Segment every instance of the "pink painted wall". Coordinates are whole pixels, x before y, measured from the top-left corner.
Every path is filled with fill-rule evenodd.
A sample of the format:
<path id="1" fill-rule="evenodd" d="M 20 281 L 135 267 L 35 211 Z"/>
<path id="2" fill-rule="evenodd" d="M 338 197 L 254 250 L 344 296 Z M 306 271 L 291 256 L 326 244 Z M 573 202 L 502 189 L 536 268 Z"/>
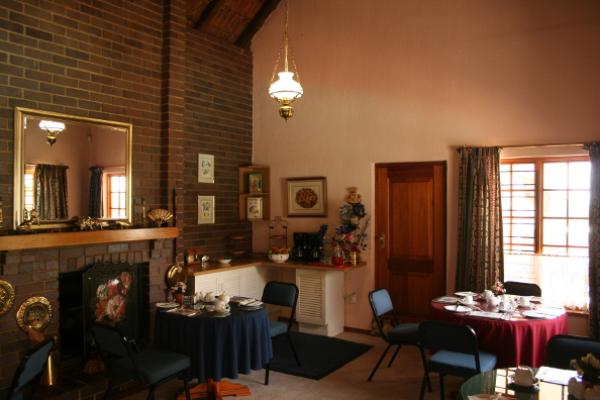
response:
<path id="1" fill-rule="evenodd" d="M 358 186 L 368 210 L 373 214 L 373 163 L 448 160 L 448 228 L 447 279 L 449 292 L 453 291 L 456 248 L 457 167 L 454 147 L 462 145 L 496 145 L 581 142 L 600 139 L 600 2 L 593 0 L 491 0 L 487 1 L 381 0 L 374 2 L 339 0 L 290 0 L 290 42 L 301 76 L 306 95 L 296 103 L 296 115 L 287 123 L 278 116 L 276 103 L 266 94 L 281 40 L 283 24 L 283 1 L 254 38 L 252 48 L 254 55 L 254 162 L 271 166 L 272 202 L 270 215 L 285 215 L 284 177 L 325 175 L 328 179 L 329 215 L 327 219 L 307 218 L 289 219 L 291 231 L 316 230 L 321 223 L 328 222 L 332 230 L 338 223 L 337 210 L 349 185 Z M 370 254 L 368 267 L 349 273 L 346 279 L 346 293 L 357 292 L 360 302 L 346 306 L 346 326 L 369 329 L 371 317 L 366 295 L 374 286 L 373 258 Z M 258 252 L 267 248 L 267 224 L 254 223 L 254 247 Z"/>

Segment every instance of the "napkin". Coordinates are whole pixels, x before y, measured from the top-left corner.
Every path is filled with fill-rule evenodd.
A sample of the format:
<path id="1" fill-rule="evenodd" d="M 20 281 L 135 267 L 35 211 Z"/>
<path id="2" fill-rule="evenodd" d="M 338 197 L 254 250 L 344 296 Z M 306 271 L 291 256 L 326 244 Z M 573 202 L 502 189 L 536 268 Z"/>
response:
<path id="1" fill-rule="evenodd" d="M 253 299 L 246 299 L 239 302 L 239 305 L 244 306 L 253 307 L 257 307 L 262 305 L 263 304 L 261 301 Z"/>

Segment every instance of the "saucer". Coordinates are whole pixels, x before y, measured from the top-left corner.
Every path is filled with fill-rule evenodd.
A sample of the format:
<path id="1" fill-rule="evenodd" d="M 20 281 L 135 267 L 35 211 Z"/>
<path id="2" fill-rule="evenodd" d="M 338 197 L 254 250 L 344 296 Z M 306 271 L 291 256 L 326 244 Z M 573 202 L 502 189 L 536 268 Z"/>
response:
<path id="1" fill-rule="evenodd" d="M 158 302 L 154 305 L 158 308 L 166 309 L 170 309 L 175 308 L 181 306 L 177 303 L 173 302 Z"/>
<path id="2" fill-rule="evenodd" d="M 448 311 L 460 313 L 465 313 L 473 311 L 470 308 L 458 305 L 446 305 L 448 306 L 444 306 L 444 309 Z"/>
<path id="3" fill-rule="evenodd" d="M 538 384 L 539 380 L 538 378 L 534 378 L 533 384 L 529 386 L 521 385 L 515 383 L 514 380 L 514 374 L 509 376 L 510 382 L 508 385 L 508 389 L 512 390 L 516 392 L 533 393 L 537 393 L 540 389 Z"/>
<path id="4" fill-rule="evenodd" d="M 466 305 L 466 306 L 473 305 L 477 304 L 477 302 L 473 300 L 470 302 L 468 302 L 463 299 L 462 299 L 458 301 L 459 304 Z"/>

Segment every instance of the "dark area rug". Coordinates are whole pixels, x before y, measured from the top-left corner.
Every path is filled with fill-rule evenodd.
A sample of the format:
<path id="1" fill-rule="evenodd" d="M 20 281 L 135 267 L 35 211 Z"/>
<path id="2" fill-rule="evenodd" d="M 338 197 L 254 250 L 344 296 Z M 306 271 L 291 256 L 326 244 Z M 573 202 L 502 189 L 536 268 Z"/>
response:
<path id="1" fill-rule="evenodd" d="M 273 358 L 270 365 L 272 370 L 292 375 L 318 380 L 326 376 L 369 350 L 372 346 L 330 337 L 295 332 L 291 332 L 292 340 L 300 358 L 301 366 L 297 365 L 287 339 L 284 335 L 273 339 Z"/>

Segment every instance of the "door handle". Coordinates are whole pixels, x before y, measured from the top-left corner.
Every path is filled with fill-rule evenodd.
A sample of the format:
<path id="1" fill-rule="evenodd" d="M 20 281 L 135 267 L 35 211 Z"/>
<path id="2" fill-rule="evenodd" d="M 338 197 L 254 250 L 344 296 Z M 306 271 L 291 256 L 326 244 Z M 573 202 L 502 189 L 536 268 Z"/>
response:
<path id="1" fill-rule="evenodd" d="M 385 233 L 380 233 L 377 235 L 377 239 L 379 243 L 381 249 L 384 249 L 386 244 L 385 239 Z"/>

